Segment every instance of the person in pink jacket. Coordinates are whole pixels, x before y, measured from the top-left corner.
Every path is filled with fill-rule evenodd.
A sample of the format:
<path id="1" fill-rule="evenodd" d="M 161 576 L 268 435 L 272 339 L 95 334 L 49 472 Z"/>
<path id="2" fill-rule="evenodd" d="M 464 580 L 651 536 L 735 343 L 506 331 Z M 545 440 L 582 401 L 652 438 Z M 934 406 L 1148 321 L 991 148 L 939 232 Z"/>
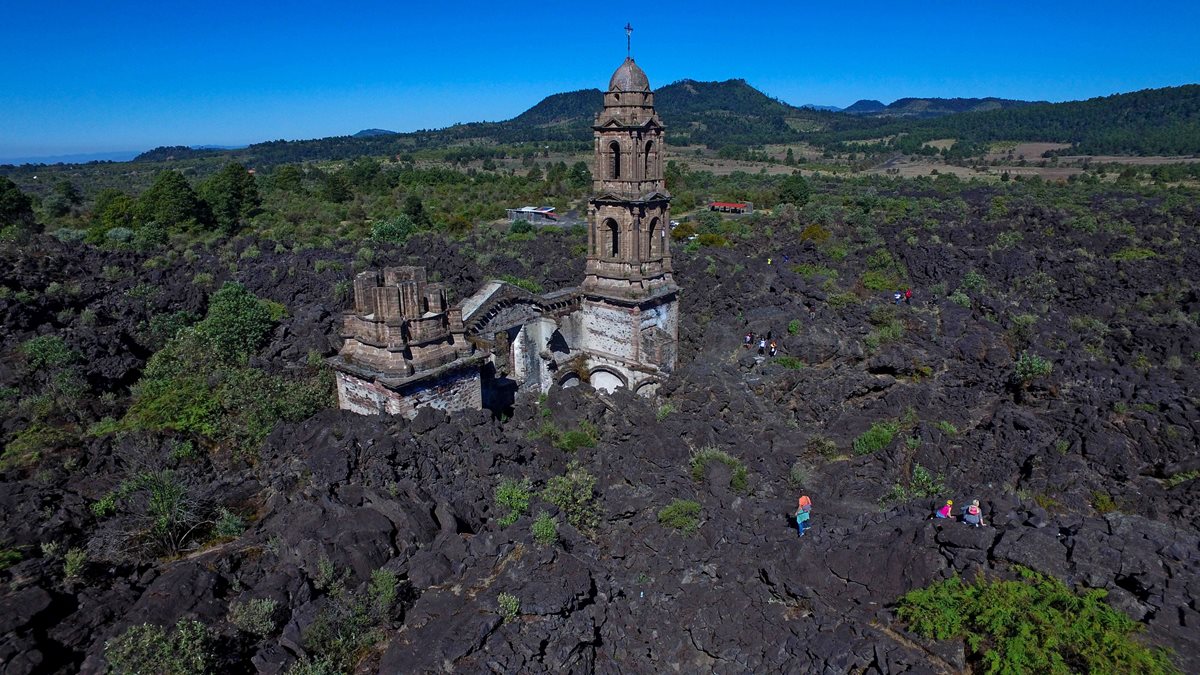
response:
<path id="1" fill-rule="evenodd" d="M 944 505 L 935 511 L 934 518 L 951 518 L 953 509 L 953 500 L 947 500 Z"/>

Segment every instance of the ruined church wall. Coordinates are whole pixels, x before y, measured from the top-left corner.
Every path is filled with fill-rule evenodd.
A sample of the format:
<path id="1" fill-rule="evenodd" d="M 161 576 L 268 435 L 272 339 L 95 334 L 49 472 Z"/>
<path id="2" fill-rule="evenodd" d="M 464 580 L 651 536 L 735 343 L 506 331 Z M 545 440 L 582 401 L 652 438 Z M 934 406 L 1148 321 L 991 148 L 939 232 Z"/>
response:
<path id="1" fill-rule="evenodd" d="M 479 410 L 482 406 L 482 384 L 478 367 L 472 366 L 445 375 L 439 378 L 410 385 L 398 392 L 387 388 L 377 382 L 369 381 L 341 372 L 336 373 L 339 407 L 362 415 L 385 414 L 397 414 L 412 419 L 420 407 L 427 406 L 447 411 L 466 410 Z"/>
<path id="2" fill-rule="evenodd" d="M 635 339 L 636 310 L 589 300 L 585 300 L 581 311 L 583 332 L 583 342 L 581 346 L 584 350 L 632 362 L 637 360 L 637 344 Z"/>

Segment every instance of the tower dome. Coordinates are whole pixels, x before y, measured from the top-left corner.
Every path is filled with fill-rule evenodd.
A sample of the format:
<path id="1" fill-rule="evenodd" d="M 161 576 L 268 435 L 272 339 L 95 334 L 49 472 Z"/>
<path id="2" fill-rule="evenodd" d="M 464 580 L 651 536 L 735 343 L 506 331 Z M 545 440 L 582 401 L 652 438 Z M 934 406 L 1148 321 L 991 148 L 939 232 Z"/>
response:
<path id="1" fill-rule="evenodd" d="M 610 78 L 609 91 L 638 92 L 647 92 L 651 90 L 648 78 L 644 72 L 634 61 L 633 57 L 627 57 Z"/>

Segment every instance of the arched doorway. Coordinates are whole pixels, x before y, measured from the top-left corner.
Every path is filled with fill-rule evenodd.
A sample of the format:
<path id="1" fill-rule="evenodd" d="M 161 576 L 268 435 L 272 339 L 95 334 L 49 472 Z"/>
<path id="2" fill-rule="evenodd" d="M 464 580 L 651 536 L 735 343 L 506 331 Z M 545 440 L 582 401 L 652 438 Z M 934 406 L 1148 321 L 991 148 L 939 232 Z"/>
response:
<path id="1" fill-rule="evenodd" d="M 663 233 L 661 229 L 661 224 L 659 218 L 653 218 L 650 222 L 648 232 L 649 237 L 648 246 L 649 258 L 656 259 L 662 257 L 662 241 Z"/>
<path id="2" fill-rule="evenodd" d="M 593 388 L 604 393 L 611 393 L 616 390 L 625 386 L 624 382 L 618 375 L 606 370 L 593 370 L 590 374 L 589 381 Z"/>

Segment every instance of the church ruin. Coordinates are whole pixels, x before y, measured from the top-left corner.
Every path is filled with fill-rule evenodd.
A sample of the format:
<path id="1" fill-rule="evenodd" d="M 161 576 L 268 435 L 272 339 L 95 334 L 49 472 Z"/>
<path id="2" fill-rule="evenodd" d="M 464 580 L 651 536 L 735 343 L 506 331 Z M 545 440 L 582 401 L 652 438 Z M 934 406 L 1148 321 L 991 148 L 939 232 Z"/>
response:
<path id="1" fill-rule="evenodd" d="M 448 306 L 442 285 L 426 281 L 423 267 L 395 267 L 359 273 L 354 282 L 354 308 L 343 315 L 343 348 L 330 360 L 336 372 L 339 407 L 362 414 L 400 414 L 412 417 L 424 405 L 446 410 L 490 408 L 499 411 L 511 405 L 518 391 L 546 391 L 553 386 L 573 386 L 585 381 L 603 392 L 624 387 L 649 396 L 675 367 L 678 336 L 678 288 L 673 280 L 669 243 L 670 197 L 663 180 L 664 128 L 655 111 L 649 79 L 630 57 L 614 73 L 594 124 L 593 188 L 588 210 L 588 236 L 585 275 L 580 286 L 538 295 L 496 280 L 454 306 Z"/>

